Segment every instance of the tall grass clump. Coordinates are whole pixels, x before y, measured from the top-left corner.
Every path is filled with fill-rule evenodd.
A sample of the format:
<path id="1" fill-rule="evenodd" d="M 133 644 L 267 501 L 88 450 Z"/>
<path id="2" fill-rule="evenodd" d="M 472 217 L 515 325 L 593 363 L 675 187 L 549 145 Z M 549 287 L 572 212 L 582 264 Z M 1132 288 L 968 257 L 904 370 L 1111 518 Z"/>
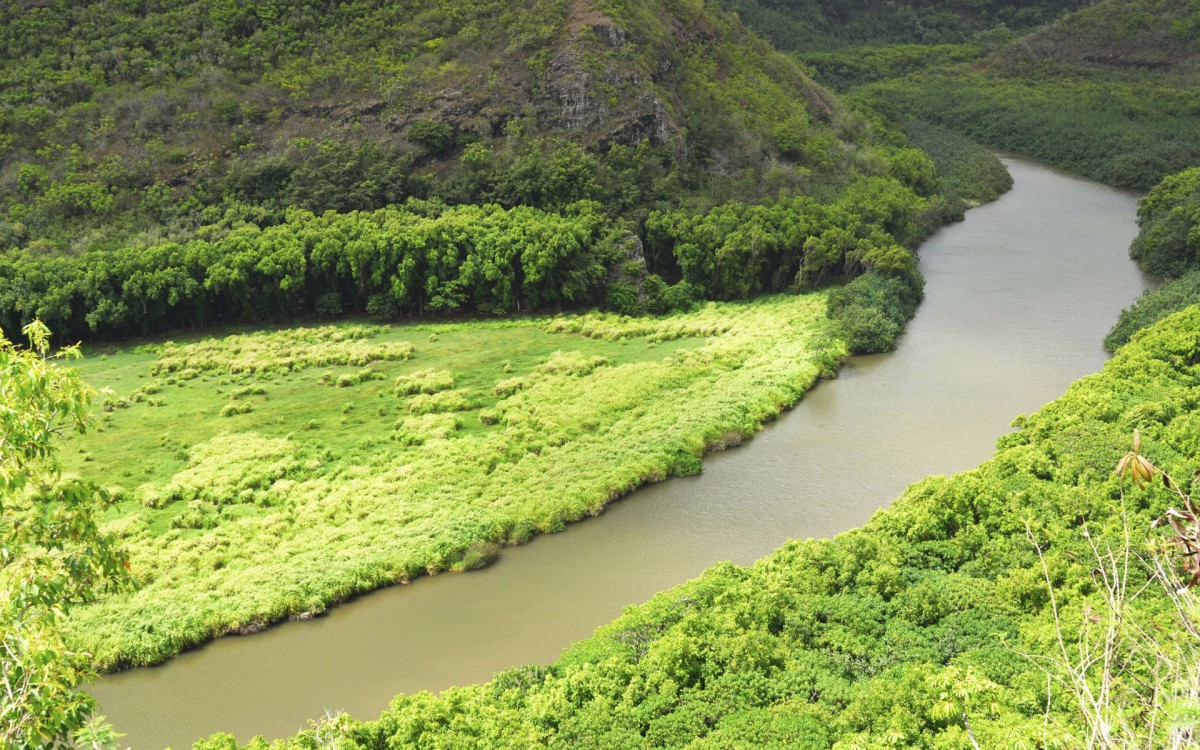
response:
<path id="1" fill-rule="evenodd" d="M 378 361 L 403 360 L 413 356 L 414 348 L 411 343 L 400 341 L 373 344 L 370 340 L 389 329 L 379 326 L 325 326 L 231 335 L 222 339 L 210 339 L 183 345 L 167 342 L 160 347 L 152 373 L 220 372 L 230 374 L 255 373 L 286 373 L 313 367 L 341 365 L 365 365 Z"/>
<path id="2" fill-rule="evenodd" d="M 415 372 L 397 377 L 394 384 L 394 391 L 397 396 L 406 396 L 420 393 L 431 394 L 441 391 L 452 389 L 455 383 L 453 373 L 448 370 L 436 370 L 429 367 Z"/>

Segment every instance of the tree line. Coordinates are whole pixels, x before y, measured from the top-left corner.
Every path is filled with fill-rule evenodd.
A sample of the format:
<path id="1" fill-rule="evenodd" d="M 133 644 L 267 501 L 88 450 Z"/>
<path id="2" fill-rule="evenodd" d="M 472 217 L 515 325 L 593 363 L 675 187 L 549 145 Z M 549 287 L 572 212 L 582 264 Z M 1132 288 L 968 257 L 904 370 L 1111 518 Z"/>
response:
<path id="1" fill-rule="evenodd" d="M 694 299 L 740 299 L 875 272 L 920 287 L 914 258 L 903 244 L 916 238 L 917 219 L 929 202 L 891 176 L 856 180 L 831 204 L 805 196 L 788 196 L 765 204 L 726 203 L 706 212 L 654 211 L 646 218 L 645 243 L 624 222 L 607 216 L 598 202 L 578 201 L 555 213 L 525 206 L 465 205 L 452 207 L 420 199 L 372 211 L 324 212 L 289 207 L 282 222 L 266 227 L 249 222 L 200 228 L 194 239 L 63 256 L 25 248 L 0 253 L 0 328 L 13 331 L 37 318 L 68 339 L 103 339 L 222 324 L 277 320 L 315 314 L 364 313 L 380 319 L 471 310 L 492 315 L 605 305 L 626 312 L 660 311 L 689 304 Z M 927 158 L 913 151 L 913 184 L 931 186 L 934 172 Z"/>

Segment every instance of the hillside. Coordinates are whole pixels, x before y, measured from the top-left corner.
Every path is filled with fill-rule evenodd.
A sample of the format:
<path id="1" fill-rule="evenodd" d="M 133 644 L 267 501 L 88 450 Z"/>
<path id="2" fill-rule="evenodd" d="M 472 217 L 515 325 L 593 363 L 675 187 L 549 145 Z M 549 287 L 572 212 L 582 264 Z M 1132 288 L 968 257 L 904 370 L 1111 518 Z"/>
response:
<path id="1" fill-rule="evenodd" d="M 1032 32 L 997 55 L 996 63 L 1010 66 L 1042 62 L 1064 63 L 1097 68 L 1171 71 L 1195 76 L 1200 69 L 1200 10 L 1195 4 L 1176 0 L 1100 0 Z"/>
<path id="2" fill-rule="evenodd" d="M 886 4 L 889 9 L 875 17 L 856 4 L 842 27 L 829 26 L 825 35 L 810 39 L 799 31 L 805 27 L 782 16 L 761 15 L 761 9 L 815 7 L 812 1 L 755 4 L 740 17 L 813 71 L 818 80 L 894 118 L 924 120 L 955 130 L 991 147 L 1023 154 L 1113 185 L 1147 190 L 1167 175 L 1200 162 L 1200 116 L 1195 97 L 1200 56 L 1200 17 L 1195 4 L 1184 0 L 1102 0 L 1092 3 L 939 2 Z M 929 19 L 944 18 L 951 32 L 938 32 Z"/>
<path id="3" fill-rule="evenodd" d="M 691 196 L 704 200 L 751 199 L 808 183 L 810 170 L 838 182 L 853 167 L 855 150 L 868 142 L 867 126 L 735 21 L 687 0 L 620 2 L 457 3 L 405 2 L 374 4 L 329 2 L 231 4 L 208 0 L 148 5 L 113 2 L 10 5 L 0 12 L 0 145 L 0 188 L 7 196 L 0 247 L 31 245 L 62 251 L 112 247 L 140 231 L 148 238 L 187 236 L 196 226 L 224 218 L 270 223 L 286 205 L 321 211 L 371 210 L 412 197 L 557 209 L 579 199 L 598 200 L 616 214 L 637 213 Z M 802 154 L 775 144 L 771 129 L 788 121 L 800 122 L 822 152 Z"/>
<path id="4" fill-rule="evenodd" d="M 884 120 L 845 106 L 731 17 L 695 1 L 543 2 L 520 8 L 502 3 L 312 4 L 284 13 L 268 3 L 235 9 L 210 0 L 193 0 L 154 8 L 110 2 L 9 8 L 4 16 L 0 135 L 0 327 L 15 331 L 36 317 L 65 339 L 107 339 L 210 326 L 361 314 L 388 321 L 399 316 L 477 312 L 494 315 L 596 306 L 628 314 L 684 309 L 696 301 L 744 299 L 762 293 L 804 290 L 868 273 L 900 279 L 906 297 L 920 294 L 910 250 L 939 225 L 961 217 L 964 206 L 993 198 L 1008 185 L 996 159 L 967 142 L 938 139 L 933 161 Z M 855 350 L 889 348 L 899 325 L 886 333 Z"/>
<path id="5" fill-rule="evenodd" d="M 1008 0 L 720 0 L 720 5 L 736 12 L 745 23 L 781 49 L 799 52 L 829 51 L 841 48 L 901 44 L 950 44 L 970 42 L 979 34 L 998 34 L 1026 30 L 1053 21 L 1066 11 L 1086 6 L 1091 0 L 1033 0 L 1025 3 Z"/>

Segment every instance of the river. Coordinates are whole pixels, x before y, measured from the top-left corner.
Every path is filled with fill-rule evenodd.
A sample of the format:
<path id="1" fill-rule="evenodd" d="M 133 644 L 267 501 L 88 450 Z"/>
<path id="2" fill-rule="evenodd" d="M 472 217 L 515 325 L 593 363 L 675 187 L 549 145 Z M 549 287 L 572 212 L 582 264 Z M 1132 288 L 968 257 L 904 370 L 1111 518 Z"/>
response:
<path id="1" fill-rule="evenodd" d="M 1135 228 L 1136 196 L 1023 160 L 1006 157 L 1015 189 L 936 234 L 920 249 L 927 296 L 896 353 L 852 358 L 833 381 L 820 384 L 792 410 L 742 447 L 704 458 L 704 474 L 646 487 L 615 503 L 602 515 L 504 552 L 497 565 L 465 575 L 444 574 L 363 596 L 314 621 L 287 623 L 254 636 L 225 638 L 161 665 L 108 676 L 92 689 L 109 719 L 133 748 L 188 748 L 195 739 L 219 731 L 233 732 L 243 742 L 260 733 L 269 739 L 290 735 L 327 711 L 345 710 L 359 718 L 375 718 L 393 695 L 487 680 L 496 671 L 527 663 L 551 663 L 565 647 L 621 613 L 621 608 L 690 578 L 721 559 L 747 565 L 791 538 L 826 537 L 859 525 L 917 478 L 963 470 L 985 460 L 1014 417 L 1060 395 L 1074 379 L 1099 370 L 1107 357 L 1099 343 L 1121 309 L 1152 284 L 1126 256 Z"/>

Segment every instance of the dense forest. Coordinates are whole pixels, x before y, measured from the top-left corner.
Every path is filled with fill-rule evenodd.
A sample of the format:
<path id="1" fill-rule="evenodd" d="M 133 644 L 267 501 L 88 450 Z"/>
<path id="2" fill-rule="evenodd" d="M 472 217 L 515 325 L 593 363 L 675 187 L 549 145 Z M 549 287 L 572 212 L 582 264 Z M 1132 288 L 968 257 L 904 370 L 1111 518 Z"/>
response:
<path id="1" fill-rule="evenodd" d="M 1139 204 L 1138 221 L 1140 232 L 1131 245 L 1131 254 L 1148 271 L 1168 278 L 1162 286 L 1146 294 L 1123 312 L 1105 340 L 1105 346 L 1112 351 L 1127 342 L 1136 332 L 1173 313 L 1200 301 L 1200 168 L 1194 167 L 1164 178 Z"/>

